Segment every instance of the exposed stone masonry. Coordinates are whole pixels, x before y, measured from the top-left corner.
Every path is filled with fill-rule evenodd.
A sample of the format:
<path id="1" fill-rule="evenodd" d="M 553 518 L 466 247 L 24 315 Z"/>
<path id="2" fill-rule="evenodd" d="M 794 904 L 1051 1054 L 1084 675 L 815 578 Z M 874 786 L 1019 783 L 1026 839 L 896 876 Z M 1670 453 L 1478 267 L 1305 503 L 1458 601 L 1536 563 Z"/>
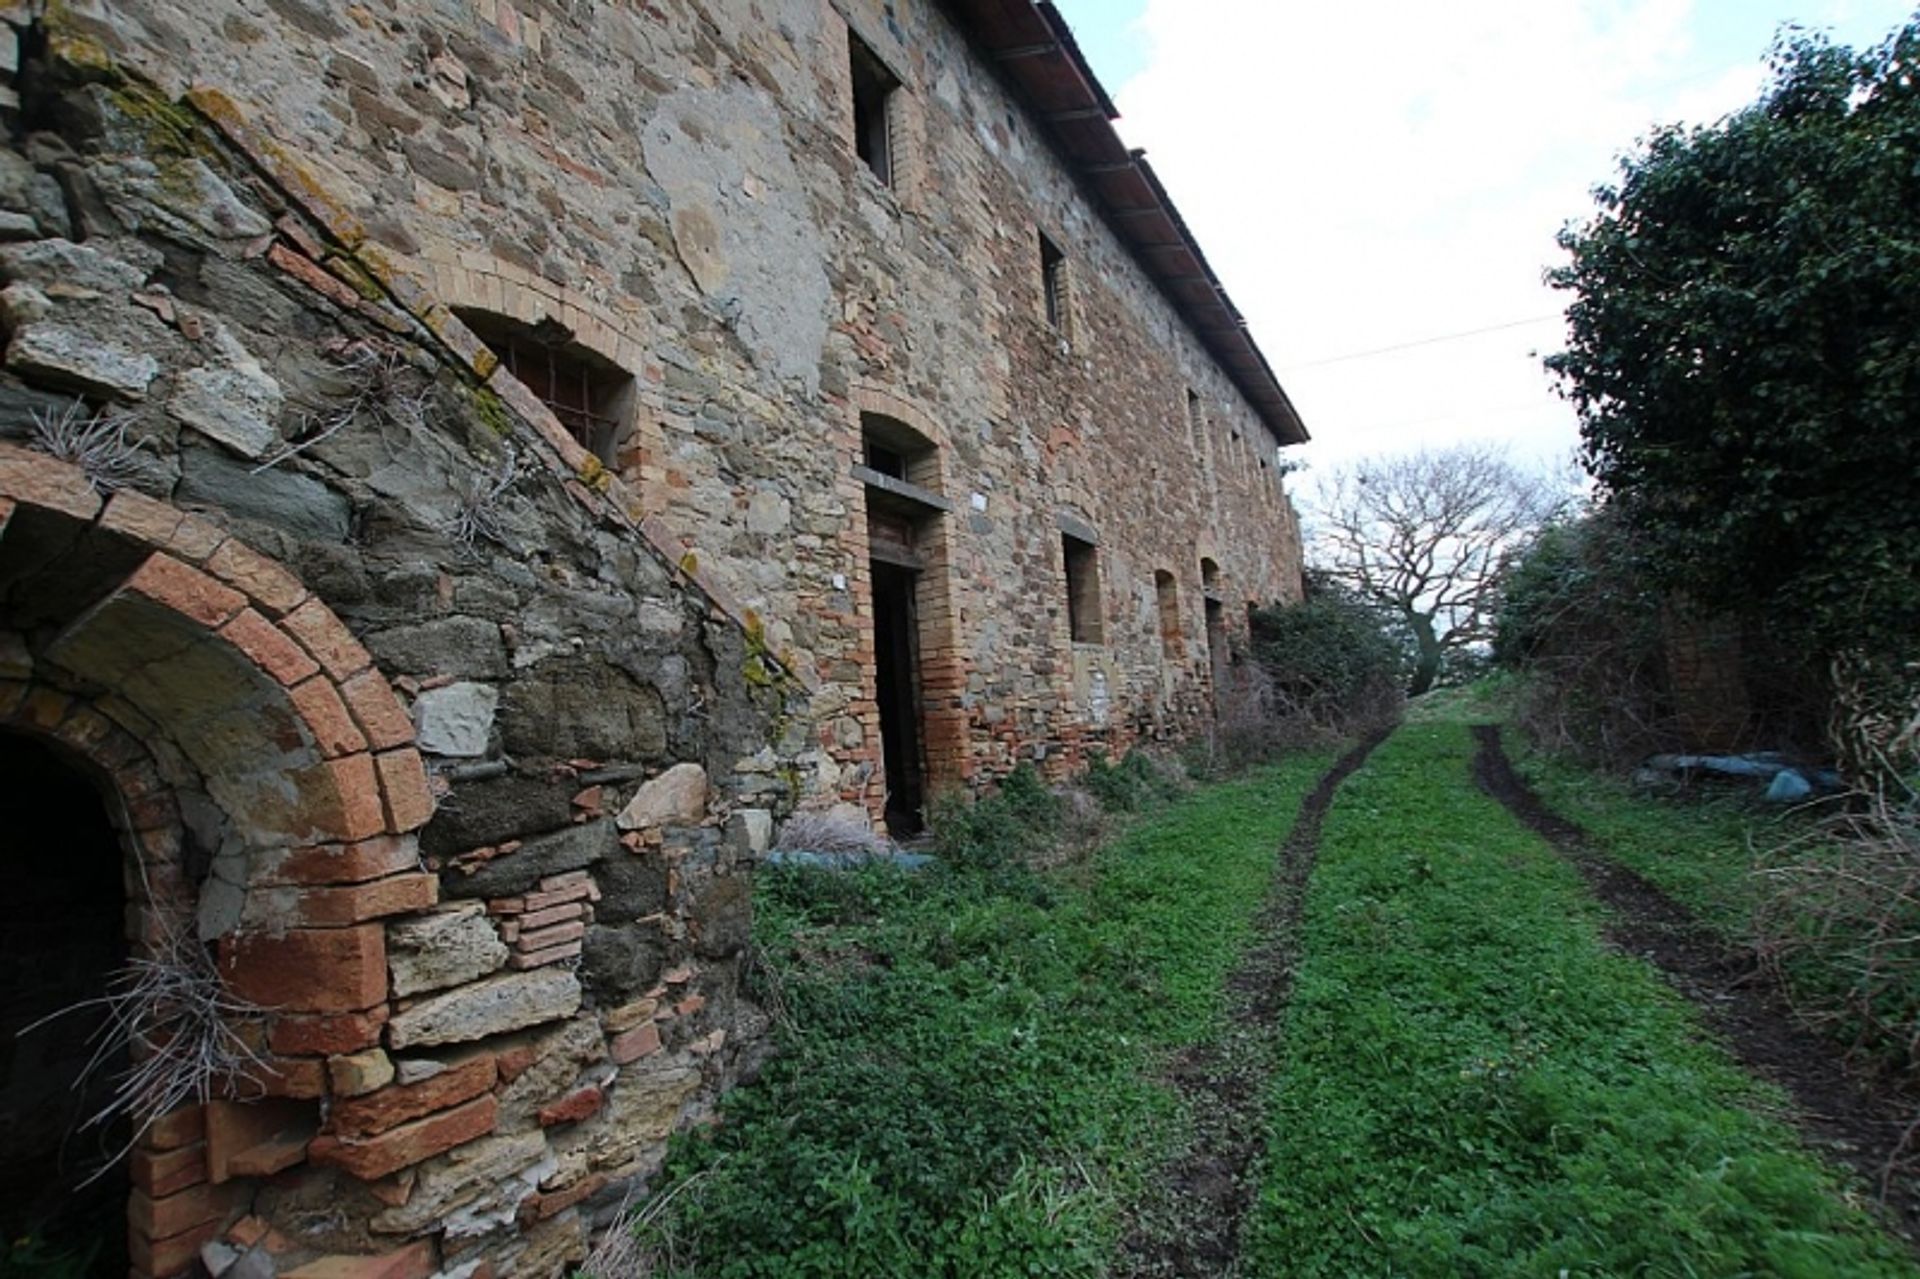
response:
<path id="1" fill-rule="evenodd" d="M 0 4 L 0 34 L 24 52 L 0 100 L 0 332 L 0 729 L 56 742 L 102 791 L 127 850 L 128 947 L 189 935 L 213 947 L 228 989 L 263 1010 L 245 1029 L 262 1066 L 150 1126 L 130 1159 L 133 1272 L 462 1279 L 560 1274 L 762 1049 L 764 1016 L 740 998 L 750 867 L 796 804 L 879 820 L 887 811 L 883 653 L 879 575 L 909 564 L 911 608 L 891 660 L 907 660 L 925 789 L 986 784 L 1025 758 L 1065 772 L 1087 754 L 1203 729 L 1249 604 L 1296 595 L 1299 540 L 1268 429 L 1089 205 L 1020 104 L 940 7 L 794 1 L 641 5 L 195 0 Z M 604 452 L 588 449 L 462 318 L 562 342 L 618 430 Z M 890 103 L 891 186 L 853 153 L 845 60 L 853 31 L 901 82 Z M 1070 639 L 1063 534 L 1093 548 L 1098 644 Z M 1067 255 L 1050 323 L 1038 264 L 1042 232 Z"/>

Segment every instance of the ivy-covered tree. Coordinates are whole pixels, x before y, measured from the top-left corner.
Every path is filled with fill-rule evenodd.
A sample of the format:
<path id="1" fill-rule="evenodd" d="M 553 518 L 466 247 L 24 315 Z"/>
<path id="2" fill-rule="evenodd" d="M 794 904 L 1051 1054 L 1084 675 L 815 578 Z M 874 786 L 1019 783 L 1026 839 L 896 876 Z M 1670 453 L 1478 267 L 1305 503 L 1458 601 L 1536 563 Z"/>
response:
<path id="1" fill-rule="evenodd" d="M 1560 236 L 1570 259 L 1548 281 L 1571 294 L 1568 348 L 1546 361 L 1581 416 L 1587 466 L 1651 550 L 1667 584 L 1710 606 L 1759 616 L 1803 640 L 1812 659 L 1897 687 L 1920 635 L 1920 18 L 1866 55 L 1790 29 L 1774 45 L 1771 82 L 1756 103 L 1708 128 L 1658 130 L 1622 162 L 1619 183 L 1597 191 L 1598 214 Z"/>

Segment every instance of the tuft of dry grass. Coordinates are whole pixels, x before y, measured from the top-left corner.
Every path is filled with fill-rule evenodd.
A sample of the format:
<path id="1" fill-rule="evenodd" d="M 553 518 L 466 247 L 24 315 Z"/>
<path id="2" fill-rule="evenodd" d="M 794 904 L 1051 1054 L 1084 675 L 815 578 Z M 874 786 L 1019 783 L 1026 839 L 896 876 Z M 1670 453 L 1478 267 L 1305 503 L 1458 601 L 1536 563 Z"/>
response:
<path id="1" fill-rule="evenodd" d="M 860 857 L 883 857 L 894 851 L 892 843 L 863 824 L 825 812 L 805 811 L 793 814 L 783 825 L 774 846 L 774 852 L 803 852 Z"/>
<path id="2" fill-rule="evenodd" d="M 107 1101 L 81 1124 L 82 1129 L 130 1123 L 132 1132 L 125 1146 L 88 1181 L 98 1177 L 133 1148 L 155 1121 L 190 1101 L 206 1103 L 218 1086 L 259 1080 L 267 1065 L 235 1027 L 262 1017 L 265 1010 L 226 991 L 206 946 L 189 934 L 169 931 L 149 955 L 132 958 L 107 981 L 105 994 L 65 1006 L 20 1030 L 22 1036 L 56 1019 L 98 1011 L 105 1017 L 91 1038 L 94 1052 L 71 1086 L 78 1092 L 123 1060 Z"/>
<path id="3" fill-rule="evenodd" d="M 83 399 L 76 398 L 57 414 L 33 410 L 33 444 L 49 455 L 79 467 L 95 491 L 104 494 L 154 478 L 158 470 L 156 461 L 140 444 L 127 436 L 132 417 L 121 411 L 90 409 Z"/>
<path id="4" fill-rule="evenodd" d="M 1757 855 L 1755 871 L 1765 886 L 1753 911 L 1752 936 L 1757 958 L 1780 978 L 1780 988 L 1791 993 L 1799 1016 L 1852 1044 L 1852 1050 L 1901 1078 L 1920 1081 L 1920 809 L 1881 794 L 1835 810 L 1819 822 Z M 1920 1110 L 1884 1170 L 1883 1195 L 1894 1180 L 1920 1172 Z"/>

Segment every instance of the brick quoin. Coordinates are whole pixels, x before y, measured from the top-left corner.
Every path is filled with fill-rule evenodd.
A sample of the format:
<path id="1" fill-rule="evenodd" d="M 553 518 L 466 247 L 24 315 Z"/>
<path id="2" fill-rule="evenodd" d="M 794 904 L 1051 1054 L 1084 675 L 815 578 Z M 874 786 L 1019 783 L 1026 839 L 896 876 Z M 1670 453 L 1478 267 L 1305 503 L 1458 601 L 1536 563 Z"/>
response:
<path id="1" fill-rule="evenodd" d="M 295 929 L 278 936 L 245 935 L 223 939 L 220 948 L 222 974 L 233 993 L 262 1006 L 288 1012 L 357 1013 L 383 1002 L 387 995 L 385 936 L 380 924 L 368 923 L 349 928 Z"/>
<path id="2" fill-rule="evenodd" d="M 292 1056 L 309 1055 L 336 1055 L 356 1052 L 376 1045 L 389 1016 L 389 1009 L 383 1004 L 367 1012 L 326 1016 L 300 1016 L 284 1015 L 273 1018 L 268 1031 L 268 1046 L 274 1053 Z"/>

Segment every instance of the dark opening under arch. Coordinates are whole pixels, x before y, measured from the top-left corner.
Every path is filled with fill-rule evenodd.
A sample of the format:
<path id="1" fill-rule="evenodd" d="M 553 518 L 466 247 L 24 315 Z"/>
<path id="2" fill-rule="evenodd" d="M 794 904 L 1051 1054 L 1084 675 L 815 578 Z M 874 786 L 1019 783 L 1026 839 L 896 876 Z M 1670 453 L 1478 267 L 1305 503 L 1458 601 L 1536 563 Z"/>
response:
<path id="1" fill-rule="evenodd" d="M 125 1273 L 127 1183 L 124 1160 L 95 1177 L 126 1144 L 125 1128 L 83 1127 L 104 1102 L 123 1062 L 107 1062 L 78 1088 L 105 1014 L 92 1007 L 42 1022 L 50 1014 L 99 996 L 126 958 L 125 853 L 98 788 L 66 755 L 38 738 L 0 729 L 0 866 L 7 888 L 0 896 L 0 1151 L 0 1273 Z"/>

